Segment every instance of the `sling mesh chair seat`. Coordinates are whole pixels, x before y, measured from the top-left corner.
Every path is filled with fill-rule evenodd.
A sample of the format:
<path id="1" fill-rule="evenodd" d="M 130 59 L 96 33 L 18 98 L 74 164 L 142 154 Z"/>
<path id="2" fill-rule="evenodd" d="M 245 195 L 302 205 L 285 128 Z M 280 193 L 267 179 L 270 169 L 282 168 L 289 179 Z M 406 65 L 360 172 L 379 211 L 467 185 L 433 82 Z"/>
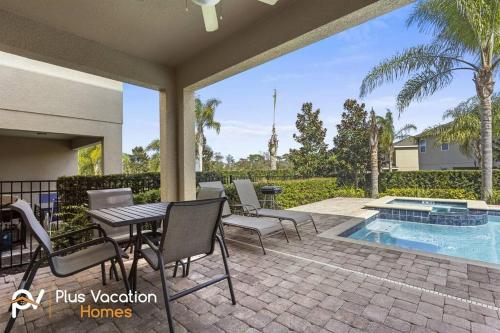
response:
<path id="1" fill-rule="evenodd" d="M 104 263 L 108 261 L 118 262 L 120 267 L 126 291 L 130 290 L 122 258 L 125 254 L 114 240 L 106 236 L 105 231 L 98 225 L 94 225 L 75 231 L 64 234 L 51 238 L 41 224 L 36 218 L 29 204 L 23 200 L 19 200 L 10 206 L 22 216 L 21 217 L 39 244 L 33 253 L 31 261 L 21 280 L 18 289 L 30 290 L 29 289 L 38 269 L 42 263 L 48 262 L 51 272 L 57 277 L 67 277 L 96 266 L 101 266 L 103 282 L 105 285 Z M 92 230 L 97 230 L 100 236 L 91 240 L 59 250 L 55 251 L 52 246 L 52 241 L 72 237 L 83 232 L 88 232 Z M 16 319 L 11 317 L 6 327 L 6 332 L 10 332 Z"/>
<path id="2" fill-rule="evenodd" d="M 262 207 L 252 183 L 249 179 L 243 179 L 241 180 L 234 180 L 233 182 L 236 188 L 244 212 L 257 217 L 270 217 L 279 219 L 281 221 L 290 221 L 294 224 L 299 240 L 301 237 L 297 226 L 303 225 L 308 223 L 312 223 L 317 234 L 318 232 L 313 218 L 310 213 L 278 209 L 268 209 Z"/>
<path id="3" fill-rule="evenodd" d="M 217 233 L 221 218 L 223 204 L 227 200 L 224 198 L 216 198 L 212 199 L 177 202 L 172 202 L 168 205 L 163 225 L 161 239 L 158 246 L 146 236 L 140 238 L 144 245 L 139 252 L 139 256 L 134 257 L 133 268 L 137 267 L 137 261 L 143 257 L 154 270 L 159 270 L 161 279 L 166 311 L 170 332 L 175 332 L 169 302 L 224 280 L 228 282 L 232 305 L 236 304 L 229 270 L 222 240 Z M 170 295 L 167 285 L 165 269 L 165 264 L 177 262 L 186 258 L 213 255 L 215 242 L 218 242 L 224 266 L 225 273 L 208 281 L 204 282 L 189 289 Z"/>
<path id="4" fill-rule="evenodd" d="M 279 220 L 272 218 L 259 218 L 255 217 L 232 214 L 229 204 L 226 202 L 224 205 L 222 215 L 222 223 L 228 226 L 235 227 L 255 232 L 259 238 L 259 240 L 263 253 L 266 254 L 262 239 L 283 232 L 288 243 L 288 238 L 285 230 Z M 208 191 L 211 189 L 216 189 L 220 195 L 225 196 L 224 188 L 222 182 L 218 181 L 214 181 L 212 182 L 200 182 L 200 191 Z"/>

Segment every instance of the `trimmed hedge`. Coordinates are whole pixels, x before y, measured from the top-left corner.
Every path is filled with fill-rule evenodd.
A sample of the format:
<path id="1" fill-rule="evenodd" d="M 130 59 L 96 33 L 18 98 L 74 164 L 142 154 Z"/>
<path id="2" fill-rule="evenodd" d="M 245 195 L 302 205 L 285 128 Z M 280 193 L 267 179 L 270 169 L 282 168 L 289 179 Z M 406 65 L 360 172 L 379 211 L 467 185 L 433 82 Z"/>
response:
<path id="1" fill-rule="evenodd" d="M 156 172 L 151 173 L 133 174 L 120 174 L 100 176 L 82 176 L 60 177 L 57 181 L 57 187 L 60 201 L 63 206 L 88 204 L 86 190 L 130 187 L 134 194 L 160 188 L 160 174 Z M 232 180 L 237 179 L 249 179 L 260 182 L 264 181 L 293 179 L 302 178 L 289 169 L 272 171 L 253 171 L 249 172 L 239 171 L 207 172 L 196 172 L 196 179 L 197 183 L 201 181 L 210 181 L 219 180 L 226 184 L 231 184 Z"/>
<path id="2" fill-rule="evenodd" d="M 275 185 L 283 188 L 283 193 L 276 196 L 276 201 L 278 205 L 284 208 L 289 208 L 307 204 L 335 197 L 364 197 L 365 193 L 362 189 L 346 188 L 341 188 L 337 187 L 335 178 L 310 178 L 312 179 L 282 181 L 262 182 L 254 183 L 254 186 L 261 200 L 263 196 L 260 192 L 260 188 L 265 185 Z M 226 191 L 230 204 L 240 203 L 234 185 L 225 185 Z"/>
<path id="3" fill-rule="evenodd" d="M 430 189 L 466 189 L 480 195 L 481 177 L 481 172 L 477 170 L 444 170 L 440 171 L 410 171 L 384 172 L 379 175 L 379 183 L 380 191 L 383 192 L 393 188 L 407 188 Z M 500 189 L 500 170 L 493 170 L 493 183 L 495 189 Z"/>
<path id="4" fill-rule="evenodd" d="M 380 194 L 380 197 L 385 196 L 415 197 L 434 198 L 452 199 L 473 200 L 477 200 L 478 196 L 472 191 L 461 189 L 437 189 L 415 188 L 395 188 L 393 189 L 389 189 L 384 192 Z"/>
<path id="5" fill-rule="evenodd" d="M 158 189 L 160 186 L 160 178 L 159 173 L 145 173 L 141 174 L 122 174 L 99 176 L 83 176 L 61 177 L 57 180 L 57 189 L 61 206 L 71 206 L 88 204 L 87 190 L 119 188 L 130 187 L 134 193 L 144 192 L 153 189 Z"/>

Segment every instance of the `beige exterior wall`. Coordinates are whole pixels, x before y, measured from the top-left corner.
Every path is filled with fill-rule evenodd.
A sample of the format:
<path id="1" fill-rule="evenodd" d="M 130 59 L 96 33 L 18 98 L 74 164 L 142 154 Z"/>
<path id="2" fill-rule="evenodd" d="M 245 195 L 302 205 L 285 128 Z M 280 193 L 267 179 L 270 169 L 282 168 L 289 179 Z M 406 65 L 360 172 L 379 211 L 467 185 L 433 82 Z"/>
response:
<path id="1" fill-rule="evenodd" d="M 395 147 L 395 162 L 396 168 L 400 171 L 412 171 L 419 170 L 419 163 L 418 148 L 415 146 L 411 146 L 407 147 Z"/>
<path id="2" fill-rule="evenodd" d="M 71 140 L 65 140 L 42 139 L 6 136 L 0 136 L 0 149 L 2 156 L 0 167 L 1 180 L 53 180 L 60 176 L 69 175 L 73 175 L 77 173 L 77 152 L 71 149 Z"/>
<path id="3" fill-rule="evenodd" d="M 17 131 L 16 136 L 6 139 L 2 137 L 1 147 L 7 144 L 15 144 L 15 139 L 24 145 L 27 137 L 35 137 L 28 140 L 34 144 L 25 148 L 22 153 L 34 156 L 28 160 L 34 165 L 39 165 L 41 171 L 19 168 L 19 175 L 13 174 L 16 169 L 12 165 L 18 165 L 18 156 L 3 155 L 0 170 L 0 180 L 19 179 L 48 179 L 49 174 L 53 179 L 63 175 L 73 175 L 77 173 L 76 149 L 90 143 L 103 142 L 103 165 L 105 174 L 121 172 L 122 136 L 122 83 L 104 78 L 0 52 L 0 134 L 2 130 Z M 41 151 L 46 151 L 51 147 L 57 150 L 54 154 L 46 153 L 52 158 L 57 155 L 65 166 L 58 165 L 48 174 L 41 173 L 47 169 L 41 162 L 49 164 Z M 58 142 L 54 140 L 40 140 L 40 144 L 35 144 L 37 132 L 47 133 L 47 137 L 59 138 Z M 40 159 L 36 164 L 35 156 Z"/>
<path id="4" fill-rule="evenodd" d="M 454 144 L 449 144 L 449 148 L 446 152 L 441 150 L 441 145 L 436 145 L 434 138 L 426 138 L 426 152 L 419 152 L 419 164 L 421 170 L 439 170 L 459 168 L 467 168 L 474 167 L 474 163 L 473 159 L 468 157 L 461 152 L 458 145 Z"/>

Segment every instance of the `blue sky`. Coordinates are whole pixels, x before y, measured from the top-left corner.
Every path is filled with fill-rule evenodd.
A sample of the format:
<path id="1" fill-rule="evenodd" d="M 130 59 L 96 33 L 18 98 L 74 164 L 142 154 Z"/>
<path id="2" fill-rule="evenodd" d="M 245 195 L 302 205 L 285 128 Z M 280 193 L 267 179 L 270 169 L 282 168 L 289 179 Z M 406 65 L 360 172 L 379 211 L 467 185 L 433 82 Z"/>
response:
<path id="1" fill-rule="evenodd" d="M 382 60 L 405 48 L 427 42 L 429 37 L 420 33 L 414 28 L 406 28 L 405 21 L 413 6 L 410 5 L 273 60 L 257 67 L 201 89 L 197 94 L 203 99 L 214 97 L 223 101 L 216 113 L 216 119 L 223 124 L 219 136 L 210 131 L 206 133 L 208 143 L 213 149 L 225 155 L 230 154 L 237 158 L 244 157 L 251 153 L 266 151 L 272 123 L 272 100 L 273 88 L 278 90 L 277 115 L 277 129 L 279 141 L 278 154 L 283 154 L 296 145 L 292 137 L 295 130 L 296 116 L 304 102 L 312 102 L 314 108 L 321 108 L 320 116 L 327 130 L 327 142 L 330 146 L 343 110 L 342 105 L 347 98 L 358 98 L 361 80 L 371 68 Z M 129 85 L 124 85 L 124 109 L 123 148 L 127 153 L 136 145 L 146 145 L 159 135 L 158 97 L 157 92 Z M 452 85 L 420 103 L 415 103 L 397 119 L 397 125 L 412 123 L 422 130 L 441 121 L 443 112 L 463 100 L 475 94 L 471 72 L 457 73 Z M 395 111 L 395 98 L 401 86 L 402 82 L 391 85 L 384 85 L 364 99 L 368 109 L 373 108 L 381 116 L 388 107 Z"/>

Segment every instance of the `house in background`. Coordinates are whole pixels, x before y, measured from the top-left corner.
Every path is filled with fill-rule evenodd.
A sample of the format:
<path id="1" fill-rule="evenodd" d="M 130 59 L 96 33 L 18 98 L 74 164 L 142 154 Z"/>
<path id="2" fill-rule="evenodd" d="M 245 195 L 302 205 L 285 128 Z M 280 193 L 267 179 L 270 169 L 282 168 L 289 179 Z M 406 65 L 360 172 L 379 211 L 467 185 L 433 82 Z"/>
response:
<path id="1" fill-rule="evenodd" d="M 403 140 L 399 141 L 394 144 L 393 169 L 400 171 L 414 171 L 420 169 L 418 147 L 417 141 L 414 137 L 410 137 Z"/>
<path id="2" fill-rule="evenodd" d="M 477 167 L 473 158 L 466 155 L 461 152 L 457 144 L 449 143 L 438 144 L 435 138 L 431 137 L 422 137 L 418 136 L 408 138 L 395 143 L 394 162 L 394 169 L 400 171 L 427 170 L 471 169 Z"/>
<path id="3" fill-rule="evenodd" d="M 432 137 L 418 138 L 418 151 L 420 170 L 436 170 L 459 169 L 469 169 L 478 167 L 475 162 L 473 157 L 470 157 L 461 152 L 458 144 L 448 143 L 438 144 L 435 138 Z"/>
<path id="4" fill-rule="evenodd" d="M 122 136 L 122 83 L 117 81 L 37 61 L 6 53 L 0 51 L 0 181 L 37 180 L 51 180 L 61 176 L 78 174 L 77 149 L 99 143 L 103 144 L 103 170 L 105 174 L 121 172 Z"/>

